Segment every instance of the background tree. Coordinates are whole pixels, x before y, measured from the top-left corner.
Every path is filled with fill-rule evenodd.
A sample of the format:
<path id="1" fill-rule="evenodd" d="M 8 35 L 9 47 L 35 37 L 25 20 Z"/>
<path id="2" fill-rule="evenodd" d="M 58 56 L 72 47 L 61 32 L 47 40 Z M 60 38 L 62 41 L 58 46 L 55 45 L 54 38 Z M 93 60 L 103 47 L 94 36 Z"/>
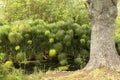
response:
<path id="1" fill-rule="evenodd" d="M 117 0 L 87 0 L 86 3 L 86 4 L 88 11 L 90 19 L 92 24 L 92 28 L 91 39 L 90 59 L 86 67 L 84 68 L 88 70 L 101 67 L 105 67 L 116 70 L 120 70 L 120 59 L 115 48 L 114 34 L 115 28 L 115 22 L 117 14 Z"/>
<path id="2" fill-rule="evenodd" d="M 83 3 L 84 3 L 84 0 L 68 0 L 70 1 L 66 0 L 2 0 L 2 2 L 4 6 L 2 8 L 3 16 L 4 16 L 3 20 L 7 22 L 10 22 L 18 20 L 31 19 L 41 19 L 49 23 L 51 23 L 59 21 L 72 21 L 80 24 L 89 23 L 88 16 L 84 14 L 88 13 L 87 12 Z"/>

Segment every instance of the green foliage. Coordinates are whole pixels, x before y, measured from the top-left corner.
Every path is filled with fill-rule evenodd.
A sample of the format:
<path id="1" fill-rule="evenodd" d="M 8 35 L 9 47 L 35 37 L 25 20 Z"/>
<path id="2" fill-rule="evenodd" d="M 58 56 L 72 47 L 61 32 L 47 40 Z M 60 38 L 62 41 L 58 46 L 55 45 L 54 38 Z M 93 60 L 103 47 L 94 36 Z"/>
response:
<path id="1" fill-rule="evenodd" d="M 58 59 L 59 61 L 62 60 L 66 59 L 66 57 L 67 57 L 65 53 L 61 53 L 58 55 Z"/>
<path id="2" fill-rule="evenodd" d="M 5 64 L 3 64 L 4 69 L 7 70 L 13 67 L 13 62 L 11 61 L 6 61 Z"/>
<path id="3" fill-rule="evenodd" d="M 61 52 L 63 50 L 63 46 L 62 43 L 59 42 L 53 45 L 54 49 L 56 49 L 57 52 Z"/>
<path id="4" fill-rule="evenodd" d="M 65 71 L 69 69 L 69 65 L 65 65 L 67 66 L 60 66 L 55 69 L 57 71 Z"/>
<path id="5" fill-rule="evenodd" d="M 3 63 L 4 59 L 12 60 L 14 62 L 22 63 L 33 60 L 39 60 L 42 65 L 46 65 L 50 67 L 51 67 L 51 65 L 47 65 L 49 61 L 49 64 L 54 64 L 52 65 L 53 67 L 55 63 L 57 63 L 56 67 L 63 65 L 74 65 L 75 61 L 71 59 L 76 59 L 79 55 L 81 59 L 85 64 L 86 64 L 88 60 L 89 54 L 90 36 L 90 32 L 86 32 L 90 30 L 89 24 L 83 25 L 82 26 L 76 23 L 60 21 L 59 22 L 48 24 L 50 23 L 46 23 L 42 20 L 22 20 L 24 21 L 19 21 L 11 23 L 12 24 L 7 27 L 3 27 L 2 25 L 2 29 L 6 31 L 0 31 L 1 38 L 0 47 L 1 45 L 0 53 L 6 53 L 4 54 L 8 57 L 2 58 L 1 56 L 1 60 Z M 77 32 L 75 31 L 79 29 L 81 29 L 81 30 Z M 79 63 L 75 64 L 78 65 L 79 65 Z M 85 32 L 81 31 L 84 30 Z M 86 27 L 87 25 L 87 29 Z"/>
<path id="6" fill-rule="evenodd" d="M 71 36 L 69 35 L 65 35 L 64 39 L 63 40 L 65 43 L 71 40 Z"/>
<path id="7" fill-rule="evenodd" d="M 8 38 L 11 43 L 19 43 L 22 39 L 23 38 L 21 34 L 22 33 L 16 32 L 11 32 L 8 34 Z"/>
<path id="8" fill-rule="evenodd" d="M 56 34 L 56 39 L 58 40 L 62 40 L 63 36 L 64 38 L 65 32 L 64 30 L 59 30 Z"/>
<path id="9" fill-rule="evenodd" d="M 83 49 L 82 49 L 80 53 L 82 56 L 83 57 L 89 57 L 89 52 L 87 50 Z"/>
<path id="10" fill-rule="evenodd" d="M 90 29 L 88 28 L 87 30 L 85 23 L 89 27 L 88 23 L 89 23 L 87 12 L 84 5 L 84 0 L 23 0 L 2 0 L 3 5 L 0 10 L 0 26 L 1 24 L 0 31 L 0 51 L 1 53 L 5 53 L 7 57 L 6 56 L 5 59 L 11 59 L 15 61 L 21 62 L 25 60 L 31 60 L 36 59 L 41 61 L 41 62 L 45 60 L 49 61 L 51 63 L 60 63 L 59 65 L 71 64 L 73 58 L 77 58 L 76 57 L 81 51 L 79 50 L 85 48 L 89 52 L 89 48 L 90 32 L 86 32 Z M 82 47 L 83 41 L 81 44 L 80 39 L 84 39 L 85 41 L 84 47 L 83 45 Z M 60 56 L 66 59 L 65 60 L 61 59 L 58 59 L 60 58 Z M 55 49 L 55 51 L 50 51 L 51 49 Z M 0 58 L 3 59 L 0 61 L 4 61 L 5 58 Z M 4 25 L 2 24 L 6 24 L 9 23 L 9 25 Z M 48 63 L 43 63 L 44 66 Z M 54 58 L 50 59 L 54 56 Z M 59 54 L 62 53 L 61 55 Z"/>
<path id="11" fill-rule="evenodd" d="M 58 58 L 60 65 L 67 65 L 68 64 L 67 57 L 65 53 L 60 53 L 58 56 Z"/>
<path id="12" fill-rule="evenodd" d="M 6 57 L 6 53 L 0 53 L 0 62 L 4 60 Z"/>
<path id="13" fill-rule="evenodd" d="M 1 62 L 0 64 L 0 78 L 1 80 L 5 80 L 6 75 L 7 73 L 3 68 Z"/>
<path id="14" fill-rule="evenodd" d="M 50 22 L 48 23 L 60 21 L 62 20 L 65 21 L 72 21 L 80 24 L 89 23 L 87 12 L 87 10 L 85 8 L 84 4 L 84 0 L 68 0 L 70 1 L 66 0 L 24 0 L 26 1 L 20 0 L 3 0 L 3 1 L 2 5 L 3 4 L 1 11 L 1 16 L 3 16 L 1 19 L 0 18 L 1 22 L 5 23 L 19 20 L 28 19 L 41 19 L 45 21 L 46 22 Z M 36 21 L 35 24 L 37 24 Z"/>
<path id="15" fill-rule="evenodd" d="M 23 24 L 25 25 L 20 25 L 18 28 L 19 32 L 30 32 L 31 31 L 31 27 L 28 25 Z"/>
<path id="16" fill-rule="evenodd" d="M 85 43 L 85 39 L 80 39 L 80 43 L 83 47 L 84 46 L 86 42 Z"/>
<path id="17" fill-rule="evenodd" d="M 11 68 L 11 70 L 5 69 L 4 65 L 3 67 L 2 64 L 0 64 L 0 80 L 27 80 L 23 74 L 23 72 L 22 71 Z M 9 62 L 6 62 L 7 66 L 8 64 L 11 65 L 11 64 L 10 60 Z"/>
<path id="18" fill-rule="evenodd" d="M 17 52 L 16 59 L 17 61 L 21 62 L 26 61 L 26 53 L 24 52 L 19 52 L 18 54 Z"/>
<path id="19" fill-rule="evenodd" d="M 76 35 L 81 36 L 83 32 L 82 28 L 78 26 L 78 28 L 76 28 L 75 33 L 76 31 Z"/>
<path id="20" fill-rule="evenodd" d="M 32 44 L 32 40 L 28 40 L 27 42 L 29 45 Z"/>
<path id="21" fill-rule="evenodd" d="M 46 30 L 45 33 L 46 36 L 49 36 L 50 35 L 50 31 L 48 30 Z"/>
<path id="22" fill-rule="evenodd" d="M 74 36 L 74 31 L 71 29 L 66 32 L 66 33 L 72 37 Z"/>
<path id="23" fill-rule="evenodd" d="M 68 62 L 65 58 L 64 60 L 60 60 L 60 64 L 63 65 L 67 65 L 68 63 Z"/>
<path id="24" fill-rule="evenodd" d="M 79 56 L 78 58 L 75 58 L 74 61 L 76 64 L 82 65 L 82 60 Z"/>

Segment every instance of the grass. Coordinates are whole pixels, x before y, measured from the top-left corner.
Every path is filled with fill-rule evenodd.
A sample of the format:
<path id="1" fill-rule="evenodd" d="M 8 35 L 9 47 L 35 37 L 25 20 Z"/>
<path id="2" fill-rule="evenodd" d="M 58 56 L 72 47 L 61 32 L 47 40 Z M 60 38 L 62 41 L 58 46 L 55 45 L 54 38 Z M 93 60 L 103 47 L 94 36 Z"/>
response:
<path id="1" fill-rule="evenodd" d="M 95 69 L 90 71 L 86 71 L 82 70 L 76 71 L 66 76 L 62 76 L 62 75 L 58 77 L 57 75 L 57 77 L 53 77 L 49 76 L 45 79 L 42 80 L 120 80 L 120 76 L 119 72 L 118 72 L 111 70 L 103 68 L 104 69 Z"/>
<path id="2" fill-rule="evenodd" d="M 38 67 L 35 67 L 34 70 L 35 71 L 31 74 L 27 74 L 24 70 L 20 69 L 11 68 L 7 69 L 3 68 L 4 69 L 0 68 L 0 80 L 120 80 L 120 73 L 113 70 L 111 70 L 104 68 L 96 69 L 88 71 L 83 70 L 73 71 L 51 71 L 46 73 L 40 72 L 42 71 L 36 68 Z"/>
<path id="3" fill-rule="evenodd" d="M 31 74 L 26 73 L 26 71 L 22 69 L 16 69 L 12 67 L 8 67 L 10 68 L 4 66 L 0 66 L 0 80 L 41 80 L 42 76 L 43 76 L 43 72 L 42 72 L 35 67 L 34 72 Z"/>

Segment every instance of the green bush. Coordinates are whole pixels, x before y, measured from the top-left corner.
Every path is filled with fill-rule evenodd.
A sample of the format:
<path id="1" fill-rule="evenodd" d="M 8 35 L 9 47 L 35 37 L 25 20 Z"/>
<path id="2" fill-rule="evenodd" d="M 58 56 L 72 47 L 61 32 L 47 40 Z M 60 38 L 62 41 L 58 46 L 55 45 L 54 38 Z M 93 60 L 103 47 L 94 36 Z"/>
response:
<path id="1" fill-rule="evenodd" d="M 1 11 L 1 16 L 5 16 L 3 17 L 1 17 L 0 20 L 1 23 L 0 23 L 2 26 L 2 23 L 12 22 L 14 21 L 28 19 L 41 19 L 45 21 L 50 23 L 52 22 L 56 22 L 61 20 L 66 21 L 71 21 L 81 24 L 85 23 L 89 23 L 88 14 L 87 16 L 87 11 L 84 5 L 84 0 L 68 0 L 70 1 L 66 0 L 24 0 L 26 1 L 20 0 L 11 0 L 13 1 L 9 0 L 5 1 L 6 0 L 2 0 L 2 3 L 4 6 L 3 5 L 0 11 Z M 35 25 L 39 23 L 39 20 L 35 20 L 33 25 Z"/>
<path id="2" fill-rule="evenodd" d="M 70 65 L 70 66 L 74 65 L 75 62 L 77 64 L 75 65 L 80 65 L 78 60 L 76 58 L 79 56 L 81 60 L 82 61 L 86 64 L 88 60 L 89 55 L 90 41 L 90 29 L 89 24 L 81 25 L 76 24 L 78 23 L 67 22 L 61 21 L 54 23 L 49 24 L 44 22 L 43 20 L 22 20 L 24 21 L 20 21 L 11 23 L 12 24 L 7 26 L 9 27 L 4 27 L 4 25 L 2 26 L 3 32 L 1 30 L 0 34 L 1 39 L 0 46 L 1 46 L 0 53 L 5 53 L 6 57 L 7 60 L 11 60 L 14 62 L 18 62 L 18 63 L 30 61 L 35 60 L 39 60 L 42 66 L 43 65 L 47 65 L 46 68 L 49 67 L 54 68 L 65 65 Z M 75 60 L 75 61 L 73 60 L 74 58 Z M 55 63 L 56 65 L 56 66 L 54 65 Z M 47 64 L 49 63 L 50 65 Z"/>

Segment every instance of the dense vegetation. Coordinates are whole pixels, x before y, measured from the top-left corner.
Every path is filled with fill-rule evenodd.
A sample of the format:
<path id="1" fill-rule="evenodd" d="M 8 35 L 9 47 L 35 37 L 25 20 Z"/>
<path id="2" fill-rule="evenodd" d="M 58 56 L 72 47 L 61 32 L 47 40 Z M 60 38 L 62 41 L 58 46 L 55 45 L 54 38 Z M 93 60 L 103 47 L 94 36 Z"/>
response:
<path id="1" fill-rule="evenodd" d="M 56 70 L 75 70 L 84 67 L 88 61 L 89 57 L 90 45 L 90 36 L 91 28 L 90 30 L 91 25 L 88 18 L 87 12 L 84 5 L 84 0 L 31 0 L 1 0 L 2 7 L 1 5 L 0 8 L 0 65 L 0 79 L 1 79 L 5 80 L 5 76 L 11 72 L 12 74 L 11 76 L 11 80 L 12 80 L 14 79 L 12 77 L 14 76 L 18 77 L 19 76 L 20 77 L 13 80 L 15 80 L 23 80 L 22 73 L 18 74 L 14 74 L 18 71 L 13 69 L 13 67 L 31 70 L 31 67 L 34 71 L 34 67 L 37 66 L 41 71 Z M 120 27 L 119 18 L 120 16 L 118 16 L 116 24 L 117 24 L 117 29 L 115 35 L 116 47 L 119 54 L 120 54 L 120 36 L 119 25 Z M 6 77 L 6 80 L 10 80 L 10 78 Z M 11 70 L 13 71 L 8 71 Z"/>
<path id="2" fill-rule="evenodd" d="M 89 23 L 88 18 L 88 16 L 84 14 L 88 13 L 87 12 L 84 5 L 84 0 L 68 0 L 70 1 L 66 0 L 2 0 L 2 2 L 4 5 L 1 10 L 1 14 L 4 14 L 1 19 L 2 21 L 2 23 L 6 23 L 18 20 L 31 19 L 41 19 L 45 21 L 46 22 L 53 23 L 51 22 L 64 21 L 62 20 L 67 21 L 71 21 L 76 22 L 80 24 L 87 23 Z"/>
<path id="3" fill-rule="evenodd" d="M 85 24 L 80 26 L 76 23 L 73 23 L 61 21 L 54 23 L 48 24 L 41 20 L 36 20 L 34 21 L 30 20 L 23 21 L 17 22 L 12 23 L 8 25 L 1 26 L 0 33 L 0 41 L 1 47 L 0 45 L 0 50 L 2 61 L 11 60 L 14 62 L 22 63 L 26 63 L 26 61 L 31 61 L 36 60 L 40 61 L 40 65 L 45 65 L 44 67 L 48 66 L 49 68 L 52 67 L 56 68 L 57 67 L 66 65 L 71 67 L 75 65 L 76 64 L 78 65 L 78 69 L 81 65 L 81 68 L 85 65 L 87 61 L 89 56 L 90 40 L 90 25 Z M 48 65 L 48 64 L 52 64 L 53 65 Z"/>

